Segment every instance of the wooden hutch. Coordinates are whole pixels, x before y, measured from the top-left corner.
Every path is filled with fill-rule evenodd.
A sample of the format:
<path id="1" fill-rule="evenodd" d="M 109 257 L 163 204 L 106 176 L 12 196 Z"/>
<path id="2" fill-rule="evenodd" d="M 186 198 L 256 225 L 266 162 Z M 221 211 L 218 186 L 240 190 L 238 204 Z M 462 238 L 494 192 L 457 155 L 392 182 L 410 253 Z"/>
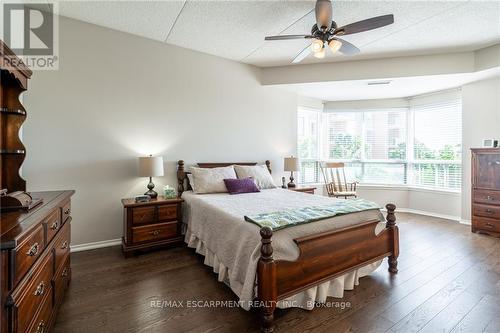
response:
<path id="1" fill-rule="evenodd" d="M 0 260 L 1 272 L 0 281 L 1 301 L 0 332 L 47 332 L 51 329 L 71 276 L 69 251 L 70 247 L 71 206 L 70 199 L 74 191 L 60 191 L 25 193 L 27 183 L 18 173 L 25 158 L 26 150 L 18 135 L 27 113 L 19 99 L 21 93 L 27 90 L 27 85 L 32 73 L 12 51 L 0 40 L 0 179 L 0 189 L 9 194 L 1 196 L 0 235 Z M 24 208 L 8 205 L 16 199 L 16 194 L 24 199 L 18 201 Z"/>

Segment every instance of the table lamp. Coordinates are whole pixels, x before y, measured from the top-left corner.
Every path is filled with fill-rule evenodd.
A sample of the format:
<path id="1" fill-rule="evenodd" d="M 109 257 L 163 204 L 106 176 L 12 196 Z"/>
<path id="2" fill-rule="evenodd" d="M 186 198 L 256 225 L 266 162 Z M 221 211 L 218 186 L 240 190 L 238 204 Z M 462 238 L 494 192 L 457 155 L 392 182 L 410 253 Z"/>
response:
<path id="1" fill-rule="evenodd" d="M 147 195 L 152 198 L 156 198 L 158 194 L 153 189 L 155 186 L 152 181 L 152 177 L 164 176 L 163 157 L 154 157 L 151 155 L 147 157 L 139 157 L 139 177 L 149 177 L 149 184 L 147 185 L 148 191 L 143 195 Z"/>
<path id="2" fill-rule="evenodd" d="M 285 157 L 284 160 L 284 171 L 289 171 L 291 172 L 290 181 L 287 185 L 288 187 L 292 187 L 292 188 L 296 186 L 294 182 L 293 172 L 295 171 L 299 171 L 300 170 L 299 159 L 295 157 L 291 156 L 292 157 Z"/>

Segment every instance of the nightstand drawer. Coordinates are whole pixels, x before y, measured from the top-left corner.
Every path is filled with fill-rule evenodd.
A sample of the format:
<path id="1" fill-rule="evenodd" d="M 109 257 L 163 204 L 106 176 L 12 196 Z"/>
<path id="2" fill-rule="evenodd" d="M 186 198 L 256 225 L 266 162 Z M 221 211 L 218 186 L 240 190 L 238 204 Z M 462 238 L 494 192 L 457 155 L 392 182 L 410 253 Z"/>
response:
<path id="1" fill-rule="evenodd" d="M 132 227 L 132 237 L 133 243 L 139 243 L 167 239 L 178 235 L 178 225 L 177 221 L 172 222 L 155 224 L 137 227 Z"/>
<path id="2" fill-rule="evenodd" d="M 167 205 L 163 206 L 158 206 L 158 220 L 161 221 L 176 220 L 177 218 L 178 212 L 177 205 Z"/>
<path id="3" fill-rule="evenodd" d="M 137 207 L 132 209 L 132 223 L 135 224 L 143 224 L 156 222 L 155 221 L 156 206 L 146 206 L 144 207 Z"/>

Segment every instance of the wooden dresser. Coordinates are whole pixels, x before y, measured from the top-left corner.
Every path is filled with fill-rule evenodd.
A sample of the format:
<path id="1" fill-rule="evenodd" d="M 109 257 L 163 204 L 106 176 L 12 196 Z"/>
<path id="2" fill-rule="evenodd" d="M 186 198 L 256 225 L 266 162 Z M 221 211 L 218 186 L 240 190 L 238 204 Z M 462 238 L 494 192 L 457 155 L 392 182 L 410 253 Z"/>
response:
<path id="1" fill-rule="evenodd" d="M 496 237 L 500 237 L 500 148 L 480 148 L 476 149 L 472 149 L 472 205 L 472 232 L 485 233 Z"/>
<path id="2" fill-rule="evenodd" d="M 159 195 L 158 197 L 148 202 L 137 203 L 132 199 L 122 199 L 122 203 L 124 207 L 124 219 L 122 245 L 122 249 L 125 257 L 132 255 L 138 250 L 145 250 L 164 246 L 179 245 L 183 243 L 183 238 L 181 234 L 182 212 L 182 205 L 183 199 L 166 199 Z"/>
<path id="3" fill-rule="evenodd" d="M 33 208 L 30 212 L 20 211 L 1 213 L 1 237 L 0 241 L 1 257 L 1 304 L 2 308 L 1 323 L 1 332 L 49 332 L 55 320 L 56 315 L 71 277 L 70 256 L 71 205 L 70 199 L 75 191 L 53 191 L 49 192 L 33 192 L 31 196 L 43 199 L 43 204 Z"/>

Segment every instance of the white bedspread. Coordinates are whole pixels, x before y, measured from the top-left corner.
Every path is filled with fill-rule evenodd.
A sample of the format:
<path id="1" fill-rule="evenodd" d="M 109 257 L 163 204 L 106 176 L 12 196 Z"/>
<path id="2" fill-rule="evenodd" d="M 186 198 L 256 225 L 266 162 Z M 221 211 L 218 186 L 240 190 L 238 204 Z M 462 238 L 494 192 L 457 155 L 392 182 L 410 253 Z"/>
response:
<path id="1" fill-rule="evenodd" d="M 191 191 L 184 192 L 182 197 L 185 201 L 184 209 L 185 239 L 188 246 L 195 248 L 197 252 L 205 256 L 205 264 L 211 266 L 218 275 L 218 279 L 227 283 L 240 299 L 243 308 L 247 309 L 256 294 L 255 279 L 260 250 L 261 239 L 258 225 L 244 221 L 244 215 L 272 212 L 292 208 L 329 204 L 334 200 L 344 200 L 280 189 L 270 189 L 255 193 L 232 195 L 226 193 L 212 194 L 195 194 Z M 380 219 L 381 213 L 377 210 L 372 210 L 345 215 L 275 231 L 272 238 L 273 252 L 274 259 L 294 260 L 298 258 L 299 251 L 292 239 L 312 234 L 341 228 L 374 219 Z M 336 278 L 300 293 L 278 304 L 279 307 L 300 307 L 312 310 L 314 302 L 325 302 L 327 296 L 342 297 L 344 290 L 352 290 L 360 277 L 370 274 L 380 265 L 380 261 Z M 377 226 L 376 233 L 380 232 L 386 225 L 382 222 Z"/>

